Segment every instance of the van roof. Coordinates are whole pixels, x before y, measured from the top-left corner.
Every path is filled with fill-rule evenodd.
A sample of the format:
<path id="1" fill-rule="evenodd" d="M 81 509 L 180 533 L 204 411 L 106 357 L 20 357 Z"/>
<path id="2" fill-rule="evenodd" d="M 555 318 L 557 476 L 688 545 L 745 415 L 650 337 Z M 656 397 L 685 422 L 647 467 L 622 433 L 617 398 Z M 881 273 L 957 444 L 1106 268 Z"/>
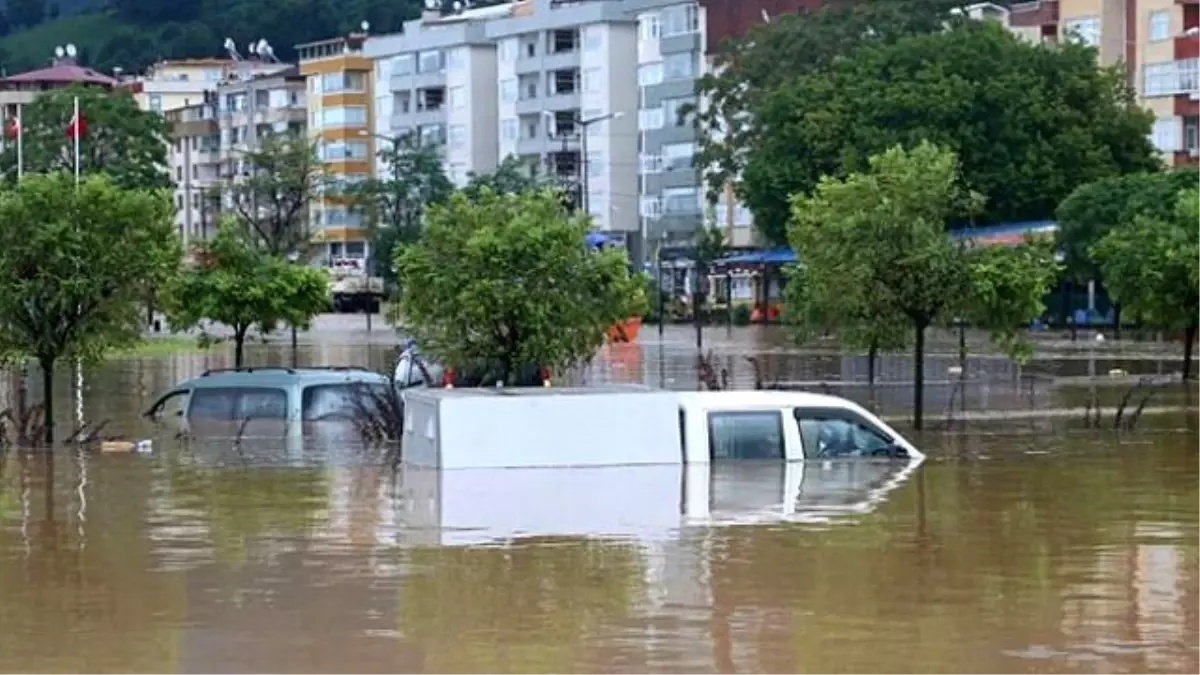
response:
<path id="1" fill-rule="evenodd" d="M 237 369 L 216 369 L 207 371 L 200 376 L 177 384 L 176 389 L 220 388 L 231 387 L 256 387 L 281 388 L 299 385 L 306 386 L 328 384 L 355 383 L 370 384 L 390 384 L 390 378 L 377 372 L 355 367 L 311 367 L 299 368 L 277 367 L 248 367 Z"/>
<path id="2" fill-rule="evenodd" d="M 727 410 L 771 408 L 782 406 L 811 407 L 843 409 L 858 411 L 862 408 L 852 401 L 838 396 L 808 392 L 769 390 L 729 390 L 716 391 L 679 392 L 680 401 L 682 405 L 706 410 L 716 408 Z"/>

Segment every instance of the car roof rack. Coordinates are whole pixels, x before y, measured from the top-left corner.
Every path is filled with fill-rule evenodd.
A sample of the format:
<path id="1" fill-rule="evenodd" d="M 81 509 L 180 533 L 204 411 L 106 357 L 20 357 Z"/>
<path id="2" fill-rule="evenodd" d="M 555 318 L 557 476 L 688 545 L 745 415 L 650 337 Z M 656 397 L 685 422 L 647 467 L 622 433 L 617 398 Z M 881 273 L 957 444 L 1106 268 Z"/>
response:
<path id="1" fill-rule="evenodd" d="M 247 366 L 249 367 L 231 368 L 217 368 L 205 370 L 200 377 L 206 377 L 213 374 L 224 373 L 250 373 L 264 371 L 282 371 L 290 374 L 294 374 L 299 370 L 323 370 L 336 372 L 340 371 L 371 372 L 370 369 L 360 366 L 308 366 L 297 368 L 282 366 Z"/>

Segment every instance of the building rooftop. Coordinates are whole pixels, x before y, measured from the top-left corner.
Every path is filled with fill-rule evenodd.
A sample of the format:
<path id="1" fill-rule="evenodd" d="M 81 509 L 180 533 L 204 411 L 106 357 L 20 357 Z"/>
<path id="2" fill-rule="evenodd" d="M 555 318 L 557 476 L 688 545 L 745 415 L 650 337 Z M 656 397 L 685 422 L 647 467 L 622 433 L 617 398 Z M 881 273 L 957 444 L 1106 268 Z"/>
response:
<path id="1" fill-rule="evenodd" d="M 49 67 L 18 74 L 0 79 L 0 84 L 42 84 L 46 83 L 61 84 L 82 83 L 110 87 L 117 87 L 119 82 L 116 78 L 87 67 L 81 66 L 74 62 L 63 60 Z"/>

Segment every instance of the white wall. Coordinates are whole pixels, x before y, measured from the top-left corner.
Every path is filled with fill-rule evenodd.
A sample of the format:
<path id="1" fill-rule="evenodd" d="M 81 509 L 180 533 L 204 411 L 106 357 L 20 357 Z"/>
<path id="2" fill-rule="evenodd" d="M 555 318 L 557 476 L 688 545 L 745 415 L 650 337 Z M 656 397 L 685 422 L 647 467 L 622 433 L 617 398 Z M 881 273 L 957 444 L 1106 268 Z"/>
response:
<path id="1" fill-rule="evenodd" d="M 505 139 L 501 131 L 505 119 L 516 120 L 515 101 L 504 101 L 500 99 L 499 83 L 509 79 L 515 80 L 517 76 L 515 70 L 518 47 L 518 38 L 512 37 L 499 40 L 496 53 L 496 87 L 497 114 L 494 120 L 498 134 L 498 155 L 500 159 L 517 154 L 517 140 L 520 134 L 510 139 Z"/>
<path id="2" fill-rule="evenodd" d="M 495 48 L 488 46 L 461 46 L 450 48 L 457 53 L 447 58 L 446 85 L 448 94 L 460 87 L 467 93 L 460 107 L 451 99 L 446 110 L 447 129 L 458 127 L 465 131 L 460 146 L 448 145 L 446 154 L 447 172 L 459 185 L 465 183 L 466 172 L 482 173 L 493 169 L 497 166 L 499 129 L 497 117 L 498 108 L 497 97 L 498 92 Z"/>
<path id="3" fill-rule="evenodd" d="M 597 49 L 584 49 L 581 55 L 581 72 L 598 71 L 600 84 L 596 91 L 584 91 L 581 95 L 581 111 L 584 116 L 616 114 L 621 116 L 590 127 L 588 136 L 589 166 L 589 208 L 600 229 L 631 232 L 639 229 L 638 206 L 638 170 L 637 125 L 639 97 L 636 75 L 639 50 L 635 23 L 619 24 L 594 24 L 583 29 L 597 31 L 602 39 Z"/>

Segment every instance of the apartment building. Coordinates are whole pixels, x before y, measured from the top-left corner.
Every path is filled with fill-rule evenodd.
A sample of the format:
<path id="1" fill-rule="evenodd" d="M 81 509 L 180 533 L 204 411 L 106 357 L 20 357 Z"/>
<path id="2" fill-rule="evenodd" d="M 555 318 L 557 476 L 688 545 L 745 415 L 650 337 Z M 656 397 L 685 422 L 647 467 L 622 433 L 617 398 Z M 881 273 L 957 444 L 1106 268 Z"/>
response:
<path id="1" fill-rule="evenodd" d="M 374 62 L 375 93 L 373 135 L 383 143 L 389 143 L 405 134 L 416 133 L 425 144 L 439 146 L 443 156 L 447 175 L 459 186 L 464 185 L 470 173 L 483 173 L 495 168 L 499 157 L 498 94 L 496 45 L 485 34 L 488 19 L 509 15 L 510 6 L 502 5 L 444 16 L 439 12 L 427 12 L 423 17 L 406 23 L 401 33 L 373 37 L 366 43 L 365 52 Z M 379 159 L 378 170 L 387 170 Z"/>
<path id="2" fill-rule="evenodd" d="M 345 36 L 297 46 L 300 73 L 307 81 L 308 135 L 316 142 L 330 178 L 342 187 L 364 181 L 371 175 L 376 151 L 373 102 L 373 63 L 363 50 L 368 36 L 364 33 L 352 33 Z M 318 198 L 314 205 L 313 219 L 318 257 L 366 259 L 370 252 L 360 215 L 353 210 L 345 197 L 332 191 Z"/>
<path id="3" fill-rule="evenodd" d="M 1140 103 L 1157 116 L 1151 139 L 1168 164 L 1180 165 L 1197 162 L 1198 118 L 1200 99 L 1200 71 L 1197 58 L 1200 35 L 1200 0 L 1043 0 L 1012 5 L 1007 19 L 1011 29 L 1047 42 L 1077 40 L 1097 48 L 1099 62 L 1104 65 L 1125 64 L 1131 86 L 1136 90 Z"/>
<path id="4" fill-rule="evenodd" d="M 226 188 L 249 171 L 244 153 L 255 148 L 262 137 L 275 133 L 303 133 L 306 121 L 306 80 L 301 76 L 297 67 L 284 64 L 253 64 L 248 67 L 230 69 L 215 88 L 201 96 L 201 102 L 165 111 L 164 115 L 172 122 L 171 172 L 175 182 L 176 220 L 184 244 L 208 238 L 214 233 L 219 212 L 232 207 L 231 192 Z"/>
<path id="5" fill-rule="evenodd" d="M 214 91 L 221 82 L 229 77 L 237 62 L 231 59 L 214 59 L 203 59 L 165 60 L 150 66 L 143 74 L 122 79 L 122 85 L 131 92 L 141 109 L 161 113 L 204 102 L 206 93 Z"/>

